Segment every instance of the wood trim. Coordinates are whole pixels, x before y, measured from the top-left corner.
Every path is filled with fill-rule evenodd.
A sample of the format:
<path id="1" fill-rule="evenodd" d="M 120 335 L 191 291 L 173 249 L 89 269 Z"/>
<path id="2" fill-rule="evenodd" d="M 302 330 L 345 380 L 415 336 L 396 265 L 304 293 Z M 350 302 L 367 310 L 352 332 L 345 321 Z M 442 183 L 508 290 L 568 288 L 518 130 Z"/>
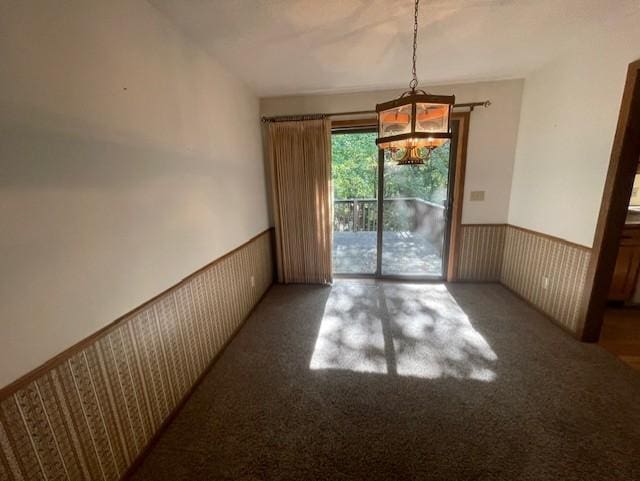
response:
<path id="1" fill-rule="evenodd" d="M 595 342 L 599 339 L 606 303 L 617 255 L 619 238 L 625 222 L 626 214 L 640 155 L 640 59 L 629 65 L 606 179 L 593 244 L 594 254 L 591 259 L 585 285 L 585 309 L 584 322 L 580 330 L 580 337 L 583 341 Z"/>
<path id="2" fill-rule="evenodd" d="M 355 129 L 367 128 L 373 128 L 376 132 L 377 130 L 378 121 L 376 117 L 369 117 L 365 118 L 352 119 L 340 120 L 332 120 L 331 125 L 332 130 L 341 131 L 347 131 Z"/>
<path id="3" fill-rule="evenodd" d="M 461 226 L 466 227 L 481 227 L 485 226 L 494 227 L 508 226 L 510 224 L 504 223 L 463 223 L 465 224 L 461 224 Z"/>
<path id="4" fill-rule="evenodd" d="M 460 254 L 462 213 L 464 198 L 464 188 L 466 172 L 466 167 L 468 143 L 470 116 L 470 112 L 461 112 L 451 114 L 451 119 L 459 121 L 457 147 L 457 153 L 455 163 L 455 167 L 453 193 L 453 200 L 451 210 L 451 222 L 449 242 L 449 252 L 446 278 L 449 283 L 457 280 L 458 264 Z"/>
<path id="5" fill-rule="evenodd" d="M 121 481 L 124 481 L 130 478 L 142 464 L 153 448 L 157 443 L 168 427 L 188 401 L 199 386 L 209 373 L 217 361 L 234 339 L 254 312 L 257 307 L 272 289 L 273 285 L 273 281 L 269 288 L 263 294 L 221 348 L 180 401 L 158 428 L 154 434 L 142 450 L 120 478 Z M 225 257 L 247 244 L 247 242 L 224 256 Z M 223 258 L 221 258 L 208 265 L 212 265 Z M 261 235 L 270 230 L 266 230 Z"/>
<path id="6" fill-rule="evenodd" d="M 40 377 L 53 368 L 76 354 L 95 342 L 99 338 L 107 334 L 118 327 L 126 320 L 156 301 L 171 291 L 179 287 L 199 274 L 203 271 L 215 265 L 265 234 L 269 233 L 272 235 L 273 227 L 270 227 L 254 236 L 244 243 L 214 260 L 190 274 L 172 286 L 166 289 L 157 295 L 108 324 L 87 337 L 79 341 L 26 374 L 4 387 L 0 389 L 0 401 L 4 400 Z"/>
<path id="7" fill-rule="evenodd" d="M 548 234 L 537 231 L 519 226 L 511 224 L 505 224 L 509 227 L 525 232 L 537 235 L 553 241 L 557 242 L 576 248 L 587 251 L 591 251 L 593 248 L 587 246 L 570 241 Z"/>
<path id="8" fill-rule="evenodd" d="M 460 225 L 463 227 L 475 227 L 490 226 L 497 227 L 504 226 L 509 227 L 525 232 L 540 236 L 545 238 L 551 240 L 576 248 L 583 250 L 590 251 L 592 250 L 592 248 L 561 238 L 555 236 L 519 226 L 513 224 L 505 223 L 465 223 Z"/>

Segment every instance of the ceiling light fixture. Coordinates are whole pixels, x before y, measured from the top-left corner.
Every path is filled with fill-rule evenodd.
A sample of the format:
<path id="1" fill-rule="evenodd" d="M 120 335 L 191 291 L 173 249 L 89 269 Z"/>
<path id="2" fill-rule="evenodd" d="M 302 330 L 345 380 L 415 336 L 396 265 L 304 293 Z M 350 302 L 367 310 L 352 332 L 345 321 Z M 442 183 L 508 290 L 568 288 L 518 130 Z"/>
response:
<path id="1" fill-rule="evenodd" d="M 455 96 L 431 95 L 422 90 L 416 88 L 418 84 L 416 69 L 416 60 L 419 0 L 415 0 L 413 41 L 412 78 L 409 84 L 410 89 L 394 100 L 376 105 L 376 111 L 378 115 L 378 136 L 376 143 L 380 149 L 385 149 L 392 160 L 401 165 L 409 165 L 424 164 L 429 158 L 431 152 L 451 138 L 449 123 L 452 108 L 455 102 Z"/>

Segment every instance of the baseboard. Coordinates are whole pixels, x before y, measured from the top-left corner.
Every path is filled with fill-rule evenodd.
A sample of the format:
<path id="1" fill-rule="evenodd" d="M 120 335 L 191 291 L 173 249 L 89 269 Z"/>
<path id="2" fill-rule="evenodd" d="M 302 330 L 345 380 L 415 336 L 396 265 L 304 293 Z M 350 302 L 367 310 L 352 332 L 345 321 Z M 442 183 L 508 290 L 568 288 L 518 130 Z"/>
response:
<path id="1" fill-rule="evenodd" d="M 482 279 L 478 280 L 470 279 L 457 279 L 453 281 L 451 281 L 451 283 L 456 284 L 501 284 L 499 280 L 497 279 Z"/>
<path id="2" fill-rule="evenodd" d="M 216 363 L 244 326 L 247 321 L 265 297 L 266 297 L 275 283 L 272 283 L 247 315 L 233 333 L 192 386 L 169 415 L 163 422 L 151 439 L 124 474 L 120 478 L 121 481 L 125 481 L 131 477 L 142 464 L 169 426 L 186 404 L 196 390 L 209 373 Z"/>
<path id="3" fill-rule="evenodd" d="M 580 341 L 579 335 L 575 332 L 571 331 L 568 327 L 564 325 L 558 320 L 554 318 L 549 314 L 515 291 L 505 284 L 499 281 L 496 282 L 506 289 L 511 294 L 515 297 L 540 314 L 561 330 L 572 337 Z"/>
<path id="4" fill-rule="evenodd" d="M 573 337 L 579 340 L 578 334 L 572 331 L 556 319 L 524 297 L 499 280 L 455 280 L 453 284 L 496 284 L 501 286 L 507 290 L 512 295 L 540 314 L 563 331 Z"/>

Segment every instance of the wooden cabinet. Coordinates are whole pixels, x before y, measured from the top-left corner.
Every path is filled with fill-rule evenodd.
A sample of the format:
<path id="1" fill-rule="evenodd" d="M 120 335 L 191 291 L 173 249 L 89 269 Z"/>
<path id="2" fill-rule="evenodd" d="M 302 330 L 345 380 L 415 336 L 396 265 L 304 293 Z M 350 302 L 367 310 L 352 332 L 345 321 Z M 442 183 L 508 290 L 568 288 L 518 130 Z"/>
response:
<path id="1" fill-rule="evenodd" d="M 621 235 L 618 254 L 612 281 L 609 293 L 609 300 L 618 301 L 626 301 L 630 300 L 634 293 L 638 279 L 638 275 L 640 268 L 640 225 L 634 225 L 625 227 Z"/>

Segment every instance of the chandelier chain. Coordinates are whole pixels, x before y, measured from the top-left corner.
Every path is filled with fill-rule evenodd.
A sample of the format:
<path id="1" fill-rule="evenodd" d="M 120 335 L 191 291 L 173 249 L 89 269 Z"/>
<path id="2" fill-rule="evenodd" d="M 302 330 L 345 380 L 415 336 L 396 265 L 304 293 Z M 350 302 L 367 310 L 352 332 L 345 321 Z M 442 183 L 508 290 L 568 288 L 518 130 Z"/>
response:
<path id="1" fill-rule="evenodd" d="M 410 81 L 409 88 L 414 92 L 418 84 L 417 74 L 416 67 L 417 45 L 418 23 L 419 0 L 415 0 L 414 21 L 413 44 L 412 70 L 412 80 Z"/>

